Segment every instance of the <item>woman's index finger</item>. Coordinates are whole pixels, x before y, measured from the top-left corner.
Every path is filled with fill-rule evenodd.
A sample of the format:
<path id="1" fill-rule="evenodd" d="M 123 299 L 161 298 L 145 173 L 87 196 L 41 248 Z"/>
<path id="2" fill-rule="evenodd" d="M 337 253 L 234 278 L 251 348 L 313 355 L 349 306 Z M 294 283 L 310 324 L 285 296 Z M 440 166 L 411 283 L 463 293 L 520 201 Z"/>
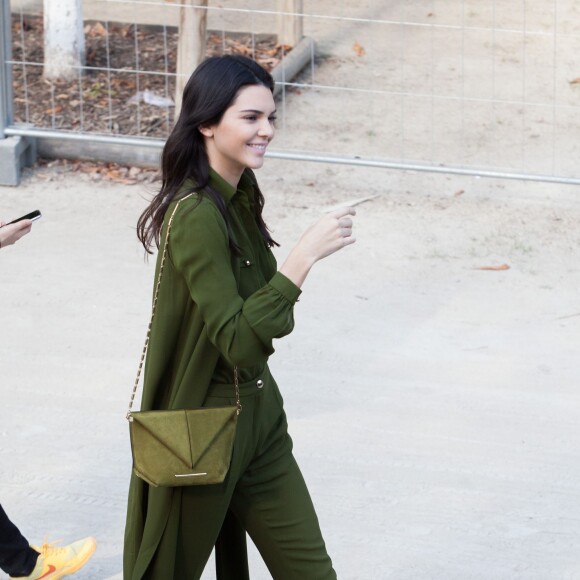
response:
<path id="1" fill-rule="evenodd" d="M 323 210 L 329 213 L 333 212 L 336 210 L 341 209 L 347 207 L 354 208 L 354 206 L 359 205 L 363 203 L 371 201 L 379 197 L 379 193 L 361 198 L 351 200 L 343 202 L 339 204 Z"/>

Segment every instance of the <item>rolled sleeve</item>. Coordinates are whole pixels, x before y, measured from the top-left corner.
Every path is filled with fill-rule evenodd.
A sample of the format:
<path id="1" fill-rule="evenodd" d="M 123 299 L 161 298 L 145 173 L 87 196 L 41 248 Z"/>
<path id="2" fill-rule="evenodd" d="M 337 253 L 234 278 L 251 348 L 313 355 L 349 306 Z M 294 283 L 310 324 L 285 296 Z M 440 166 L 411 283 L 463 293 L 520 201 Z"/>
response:
<path id="1" fill-rule="evenodd" d="M 281 294 L 290 304 L 294 305 L 298 299 L 302 292 L 300 288 L 293 283 L 290 279 L 280 272 L 277 272 L 270 281 L 269 284 L 273 289 Z"/>

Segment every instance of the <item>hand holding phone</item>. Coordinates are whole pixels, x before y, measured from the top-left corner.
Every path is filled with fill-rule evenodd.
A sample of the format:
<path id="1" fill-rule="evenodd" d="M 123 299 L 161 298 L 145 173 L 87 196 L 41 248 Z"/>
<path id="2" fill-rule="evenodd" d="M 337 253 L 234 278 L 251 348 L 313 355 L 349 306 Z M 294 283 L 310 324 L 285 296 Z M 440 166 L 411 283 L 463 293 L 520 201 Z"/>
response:
<path id="1" fill-rule="evenodd" d="M 19 222 L 34 221 L 41 217 L 41 213 L 38 209 L 32 212 L 5 224 L 0 219 L 0 248 L 13 244 L 26 234 L 30 232 L 31 227 L 31 223 L 21 223 Z"/>
<path id="2" fill-rule="evenodd" d="M 28 220 L 35 221 L 41 218 L 42 216 L 40 210 L 35 210 L 31 212 L 13 220 L 4 225 L 4 226 L 13 224 L 24 220 Z"/>

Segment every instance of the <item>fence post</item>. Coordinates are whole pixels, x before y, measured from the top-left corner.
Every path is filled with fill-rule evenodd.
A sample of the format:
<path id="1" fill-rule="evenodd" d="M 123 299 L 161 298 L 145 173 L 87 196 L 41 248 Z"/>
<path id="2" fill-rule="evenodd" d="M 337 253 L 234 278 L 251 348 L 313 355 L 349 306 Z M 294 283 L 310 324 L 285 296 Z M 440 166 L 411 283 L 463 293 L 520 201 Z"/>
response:
<path id="1" fill-rule="evenodd" d="M 278 17 L 278 43 L 281 45 L 288 45 L 293 47 L 297 46 L 303 36 L 303 0 L 279 0 L 279 5 L 281 14 Z"/>
<path id="2" fill-rule="evenodd" d="M 11 20 L 10 11 L 10 0 L 0 0 L 0 62 L 1 66 L 0 73 L 0 139 L 4 139 L 5 135 L 4 131 L 6 127 L 10 122 L 11 116 L 11 84 L 9 81 L 10 73 L 9 66 L 6 62 L 10 53 L 10 24 Z"/>
<path id="3" fill-rule="evenodd" d="M 177 55 L 175 102 L 175 121 L 179 117 L 182 101 L 182 94 L 190 75 L 202 60 L 205 54 L 206 46 L 207 10 L 208 0 L 187 0 L 180 6 L 179 13 L 178 44 Z"/>
<path id="4" fill-rule="evenodd" d="M 7 137 L 5 133 L 6 128 L 13 123 L 12 67 L 8 62 L 11 58 L 11 19 L 10 0 L 0 0 L 0 13 L 1 17 L 0 24 L 0 185 L 18 185 L 20 181 L 21 170 L 24 165 L 34 163 L 36 155 L 35 140 L 18 136 Z"/>

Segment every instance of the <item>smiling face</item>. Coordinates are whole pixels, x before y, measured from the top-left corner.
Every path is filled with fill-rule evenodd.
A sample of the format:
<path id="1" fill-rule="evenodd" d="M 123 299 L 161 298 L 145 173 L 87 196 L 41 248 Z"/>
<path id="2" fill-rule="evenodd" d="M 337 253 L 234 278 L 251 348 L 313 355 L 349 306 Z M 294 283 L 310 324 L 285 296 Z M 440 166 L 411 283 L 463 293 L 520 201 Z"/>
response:
<path id="1" fill-rule="evenodd" d="M 275 105 L 271 90 L 261 85 L 250 85 L 242 88 L 218 124 L 210 126 L 200 127 L 200 131 L 204 137 L 206 149 L 211 167 L 235 188 L 245 168 L 257 169 L 263 165 L 265 152 L 268 144 L 274 136 Z"/>

